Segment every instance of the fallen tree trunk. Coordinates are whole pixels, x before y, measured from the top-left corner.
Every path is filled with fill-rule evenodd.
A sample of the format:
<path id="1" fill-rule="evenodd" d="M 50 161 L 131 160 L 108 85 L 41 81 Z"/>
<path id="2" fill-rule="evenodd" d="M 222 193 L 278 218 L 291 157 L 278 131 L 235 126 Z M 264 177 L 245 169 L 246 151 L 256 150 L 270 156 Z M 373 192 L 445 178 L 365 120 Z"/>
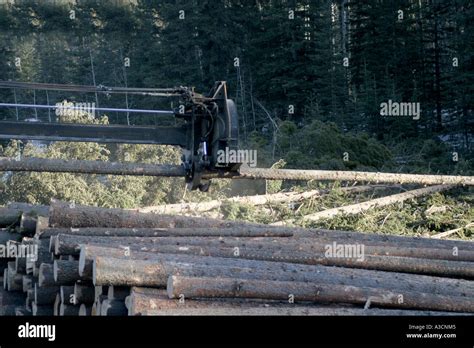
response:
<path id="1" fill-rule="evenodd" d="M 396 292 L 385 289 L 365 287 L 345 286 L 320 283 L 316 284 L 299 282 L 285 282 L 223 278 L 170 276 L 167 285 L 167 291 L 170 298 L 178 298 L 182 296 L 186 298 L 216 298 L 220 297 L 241 298 L 256 298 L 280 300 L 288 300 L 290 295 L 297 301 L 332 302 L 345 302 L 359 304 L 365 304 L 369 301 L 373 305 L 396 308 L 410 308 L 462 312 L 474 312 L 474 299 L 449 296 L 443 296 L 411 291 Z"/>
<path id="2" fill-rule="evenodd" d="M 137 208 L 138 211 L 144 213 L 169 214 L 178 214 L 198 212 L 204 212 L 221 207 L 223 204 L 234 203 L 244 204 L 257 206 L 274 203 L 284 203 L 305 200 L 314 197 L 316 197 L 329 192 L 329 190 L 309 190 L 311 191 L 297 192 L 284 192 L 272 194 L 245 196 L 232 197 L 221 200 L 216 200 L 200 202 L 193 202 L 153 206 L 141 208 Z M 381 188 L 389 188 L 385 185 L 368 185 L 366 186 L 356 186 L 339 188 L 346 193 L 359 193 Z"/>
<path id="3" fill-rule="evenodd" d="M 136 211 L 117 209 L 100 208 L 87 206 L 81 206 L 57 201 L 53 201 L 51 204 L 49 221 L 52 227 L 103 227 L 132 228 L 136 227 L 143 228 L 178 228 L 201 227 L 218 227 L 223 228 L 227 227 L 250 226 L 262 226 L 262 225 L 251 223 L 204 218 L 180 216 L 168 215 L 161 215 L 149 213 L 140 213 Z"/>
<path id="4" fill-rule="evenodd" d="M 348 181 L 386 183 L 406 184 L 410 183 L 424 185 L 465 185 L 474 186 L 474 176 L 468 176 L 439 175 L 419 174 L 410 174 L 392 173 L 370 172 L 344 171 L 308 170 L 284 169 L 256 168 L 241 167 L 238 176 L 233 178 L 279 180 L 313 180 Z"/>
<path id="5" fill-rule="evenodd" d="M 426 195 L 451 189 L 454 185 L 438 185 L 419 189 L 375 199 L 364 202 L 326 210 L 312 214 L 306 215 L 301 217 L 303 220 L 316 221 L 327 218 L 331 218 L 335 216 L 344 214 L 347 215 L 351 215 L 358 214 L 373 208 L 376 208 L 385 206 Z M 275 226 L 284 225 L 296 221 L 293 219 L 292 220 L 280 221 L 270 224 Z"/>

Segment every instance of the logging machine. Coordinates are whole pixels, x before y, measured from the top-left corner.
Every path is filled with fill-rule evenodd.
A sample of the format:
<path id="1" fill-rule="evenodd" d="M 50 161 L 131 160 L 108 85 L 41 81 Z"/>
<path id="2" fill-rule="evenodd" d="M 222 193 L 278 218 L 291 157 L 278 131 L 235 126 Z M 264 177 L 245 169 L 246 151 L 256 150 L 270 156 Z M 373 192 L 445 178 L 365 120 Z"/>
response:
<path id="1" fill-rule="evenodd" d="M 0 107 L 12 108 L 16 110 L 16 120 L 0 120 L 0 139 L 10 139 L 52 141 L 71 141 L 107 143 L 154 144 L 179 146 L 183 149 L 182 162 L 188 187 L 193 190 L 207 191 L 211 181 L 203 178 L 203 174 L 237 172 L 241 163 L 223 163 L 217 161 L 219 151 L 238 150 L 238 114 L 234 102 L 228 98 L 226 82 L 222 81 L 216 83 L 207 95 L 196 93 L 193 88 L 186 87 L 166 88 L 137 88 L 49 84 L 6 81 L 0 81 L 0 88 L 13 89 L 16 103 L 0 103 Z M 61 123 L 50 119 L 46 122 L 39 122 L 38 118 L 26 121 L 19 120 L 18 109 L 23 108 L 39 110 L 44 109 L 60 109 L 83 110 L 80 106 L 22 104 L 17 103 L 16 93 L 17 89 L 104 94 L 108 95 L 121 94 L 171 98 L 178 99 L 177 107 L 169 110 L 158 110 L 103 108 L 93 108 L 99 112 L 112 112 L 163 115 L 175 116 L 175 127 L 157 126 L 109 125 Z"/>

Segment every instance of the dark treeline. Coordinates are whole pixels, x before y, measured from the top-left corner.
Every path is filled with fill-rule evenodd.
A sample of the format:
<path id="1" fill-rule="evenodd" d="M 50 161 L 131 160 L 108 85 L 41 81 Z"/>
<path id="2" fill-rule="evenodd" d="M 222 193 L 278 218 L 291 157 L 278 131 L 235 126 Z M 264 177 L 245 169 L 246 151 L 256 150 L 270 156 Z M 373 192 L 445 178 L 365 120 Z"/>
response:
<path id="1" fill-rule="evenodd" d="M 230 96 L 239 104 L 242 142 L 267 144 L 273 156 L 292 151 L 291 139 L 302 135 L 302 128 L 310 140 L 315 134 L 308 131 L 315 122 L 334 122 L 340 132 L 363 132 L 390 147 L 408 139 L 440 139 L 446 142 L 449 150 L 467 154 L 472 151 L 474 78 L 474 6 L 470 0 L 231 0 L 89 1 L 13 1 L 0 6 L 0 79 L 57 83 L 142 87 L 195 86 L 198 91 L 205 92 L 218 80 L 228 80 Z M 81 102 L 95 102 L 100 106 L 161 108 L 170 106 L 169 102 L 150 98 L 83 95 L 74 96 L 40 92 L 0 90 L 1 100 L 22 103 L 54 103 L 64 99 Z M 381 103 L 389 101 L 420 103 L 421 113 L 419 120 L 408 117 L 381 117 L 380 112 Z M 16 111 L 1 109 L 0 118 L 16 118 Z M 108 115 L 112 123 L 124 123 L 127 119 L 122 115 Z M 134 124 L 146 122 L 142 117 L 132 116 L 129 121 Z M 31 117 L 32 111 L 19 110 L 19 118 Z M 47 111 L 37 111 L 38 118 L 48 118 Z"/>

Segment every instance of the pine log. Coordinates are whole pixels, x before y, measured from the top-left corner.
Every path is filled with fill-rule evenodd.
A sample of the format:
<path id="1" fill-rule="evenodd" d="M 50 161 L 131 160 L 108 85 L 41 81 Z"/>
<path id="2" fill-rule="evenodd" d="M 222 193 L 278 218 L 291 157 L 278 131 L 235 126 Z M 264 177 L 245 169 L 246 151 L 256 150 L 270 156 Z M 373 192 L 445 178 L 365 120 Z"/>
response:
<path id="1" fill-rule="evenodd" d="M 54 279 L 54 277 L 53 264 L 47 263 L 42 263 L 39 268 L 38 277 L 38 283 L 40 287 L 44 287 L 57 285 Z"/>
<path id="2" fill-rule="evenodd" d="M 79 314 L 77 315 L 82 316 L 91 316 L 92 314 L 92 305 L 87 305 L 83 303 L 80 305 Z"/>
<path id="3" fill-rule="evenodd" d="M 80 306 L 78 305 L 73 305 L 61 303 L 59 309 L 59 315 L 62 316 L 78 316 L 79 314 Z"/>
<path id="4" fill-rule="evenodd" d="M 128 312 L 126 307 L 124 301 L 116 300 L 112 300 L 106 299 L 102 301 L 100 308 L 100 315 L 103 316 L 123 316 L 128 314 Z"/>
<path id="5" fill-rule="evenodd" d="M 111 209 L 77 205 L 56 201 L 52 201 L 50 209 L 50 225 L 53 227 L 106 227 L 129 228 L 137 227 L 144 228 L 171 228 L 175 227 L 179 228 L 196 227 L 220 227 L 251 226 L 258 226 L 258 224 L 246 223 L 246 222 L 228 221 L 214 219 L 168 215 L 161 215 L 149 213 L 140 213 L 136 211 L 131 211 L 119 209 Z"/>
<path id="6" fill-rule="evenodd" d="M 17 306 L 15 305 L 6 305 L 0 307 L 0 316 L 15 316 L 16 314 L 16 310 Z"/>
<path id="7" fill-rule="evenodd" d="M 74 297 L 76 301 L 76 304 L 81 303 L 90 305 L 94 303 L 95 299 L 95 287 L 93 286 L 76 283 L 74 286 Z"/>
<path id="8" fill-rule="evenodd" d="M 384 307 L 399 308 L 422 309 L 461 312 L 474 312 L 474 298 L 465 298 L 450 296 L 443 296 L 411 291 L 396 292 L 386 289 L 365 287 L 343 286 L 331 284 L 317 283 L 289 282 L 236 279 L 230 278 L 170 276 L 167 285 L 167 291 L 170 298 L 178 298 L 184 294 L 184 298 L 257 298 L 283 300 L 293 296 L 295 301 L 334 302 L 342 302 L 358 304 L 365 304 L 370 300 L 371 304 Z"/>
<path id="9" fill-rule="evenodd" d="M 474 295 L 474 282 L 470 281 L 391 272 L 375 271 L 337 267 L 299 265 L 283 263 L 241 260 L 229 260 L 216 258 L 202 257 L 198 259 L 180 259 L 164 256 L 160 259 L 146 260 L 130 260 L 96 256 L 94 261 L 93 268 L 93 281 L 95 285 L 145 286 L 152 287 L 164 287 L 169 275 L 176 274 L 192 276 L 225 277 L 232 277 L 250 279 L 259 279 L 293 281 L 300 282 L 321 282 L 339 285 L 348 285 L 377 287 L 389 289 L 408 289 L 436 294 L 452 294 L 460 297 Z"/>
<path id="10" fill-rule="evenodd" d="M 32 310 L 33 316 L 50 316 L 54 315 L 54 309 L 52 305 L 37 305 L 34 301 L 32 304 Z"/>
<path id="11" fill-rule="evenodd" d="M 38 205 L 26 203 L 16 202 L 12 202 L 7 205 L 8 209 L 16 210 L 20 212 L 21 213 L 36 217 L 39 216 L 47 216 L 47 215 L 49 211 L 49 206 L 42 205 Z"/>
<path id="12" fill-rule="evenodd" d="M 124 301 L 127 296 L 129 296 L 130 292 L 130 287 L 116 286 L 112 285 L 108 287 L 108 291 L 107 296 L 108 300 L 115 300 Z"/>
<path id="13" fill-rule="evenodd" d="M 60 297 L 61 303 L 69 305 L 75 305 L 78 303 L 76 298 L 75 297 L 75 291 L 74 293 L 75 288 L 74 285 L 63 285 L 61 286 L 60 287 Z"/>
<path id="14" fill-rule="evenodd" d="M 53 269 L 54 279 L 56 283 L 64 285 L 73 285 L 77 281 L 82 279 L 79 274 L 79 261 L 61 260 L 55 260 L 53 264 Z"/>
<path id="15" fill-rule="evenodd" d="M 62 235 L 101 237 L 176 237 L 180 236 L 185 237 L 218 236 L 227 237 L 225 236 L 238 237 L 289 237 L 293 236 L 293 232 L 289 229 L 285 230 L 281 230 L 265 227 L 243 227 L 238 229 L 234 228 L 112 228 L 90 227 L 88 228 L 51 228 L 43 229 L 37 236 L 37 238 L 44 239 L 61 234 Z"/>
<path id="16" fill-rule="evenodd" d="M 20 222 L 20 231 L 22 235 L 27 236 L 32 236 L 35 234 L 36 230 L 37 218 L 24 213 L 21 215 Z"/>
<path id="17" fill-rule="evenodd" d="M 21 215 L 21 211 L 14 209 L 4 208 L 0 207 L 0 227 L 9 227 L 19 223 Z"/>
<path id="18" fill-rule="evenodd" d="M 25 171 L 32 172 L 72 173 L 91 174 L 125 175 L 140 176 L 146 176 L 185 177 L 185 170 L 183 166 L 178 165 L 131 163 L 114 162 L 75 160 L 70 159 L 66 160 L 58 159 L 32 158 L 24 158 L 19 161 L 10 158 L 0 157 L 0 172 L 5 171 L 21 172 Z"/>
<path id="19" fill-rule="evenodd" d="M 53 286 L 43 287 L 37 285 L 39 284 L 35 284 L 34 287 L 35 294 L 34 298 L 34 302 L 38 305 L 50 305 L 54 304 L 54 303 L 56 296 L 60 290 L 61 289 L 57 286 Z"/>
<path id="20" fill-rule="evenodd" d="M 61 297 L 59 293 L 55 295 L 56 296 L 53 307 L 53 315 L 55 316 L 59 316 L 59 310 L 61 302 Z"/>
<path id="21" fill-rule="evenodd" d="M 24 307 L 16 307 L 15 310 L 15 316 L 31 316 L 32 314 L 32 312 L 26 308 Z"/>
<path id="22" fill-rule="evenodd" d="M 8 271 L 7 282 L 7 290 L 10 291 L 18 291 L 22 292 L 23 290 L 23 274 L 19 274 L 15 273 Z"/>
<path id="23" fill-rule="evenodd" d="M 247 166 L 240 166 L 239 175 L 232 178 L 253 179 L 282 180 L 313 180 L 320 181 L 324 180 L 335 181 L 351 181 L 362 182 L 385 183 L 407 184 L 410 183 L 424 185 L 474 185 L 474 176 L 442 175 L 414 174 L 391 173 L 371 172 L 345 171 L 309 170 L 283 169 L 259 168 L 251 168 Z"/>
<path id="24" fill-rule="evenodd" d="M 23 294 L 19 292 L 10 292 L 5 289 L 0 288 L 0 307 L 8 305 L 16 305 L 14 306 L 22 305 L 24 302 L 25 298 L 24 294 Z"/>
<path id="25" fill-rule="evenodd" d="M 34 279 L 35 278 L 31 275 L 23 275 L 22 278 L 22 289 L 25 294 L 28 290 L 33 289 Z"/>

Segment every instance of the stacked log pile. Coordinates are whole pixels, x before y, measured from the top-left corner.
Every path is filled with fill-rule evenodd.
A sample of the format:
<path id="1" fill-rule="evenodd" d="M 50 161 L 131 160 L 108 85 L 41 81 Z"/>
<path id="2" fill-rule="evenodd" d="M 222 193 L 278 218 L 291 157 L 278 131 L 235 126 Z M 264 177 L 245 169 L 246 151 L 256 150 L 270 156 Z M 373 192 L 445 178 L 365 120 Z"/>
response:
<path id="1" fill-rule="evenodd" d="M 0 258 L 4 287 L 0 294 L 0 310 L 2 315 L 116 316 L 127 315 L 450 315 L 471 315 L 474 311 L 474 243 L 468 241 L 415 238 L 278 226 L 203 218 L 147 213 L 129 210 L 94 208 L 52 201 L 50 208 L 16 204 L 0 209 L 0 245 L 15 248 L 35 248 L 35 257 Z M 363 251 L 349 256 L 346 252 Z"/>

